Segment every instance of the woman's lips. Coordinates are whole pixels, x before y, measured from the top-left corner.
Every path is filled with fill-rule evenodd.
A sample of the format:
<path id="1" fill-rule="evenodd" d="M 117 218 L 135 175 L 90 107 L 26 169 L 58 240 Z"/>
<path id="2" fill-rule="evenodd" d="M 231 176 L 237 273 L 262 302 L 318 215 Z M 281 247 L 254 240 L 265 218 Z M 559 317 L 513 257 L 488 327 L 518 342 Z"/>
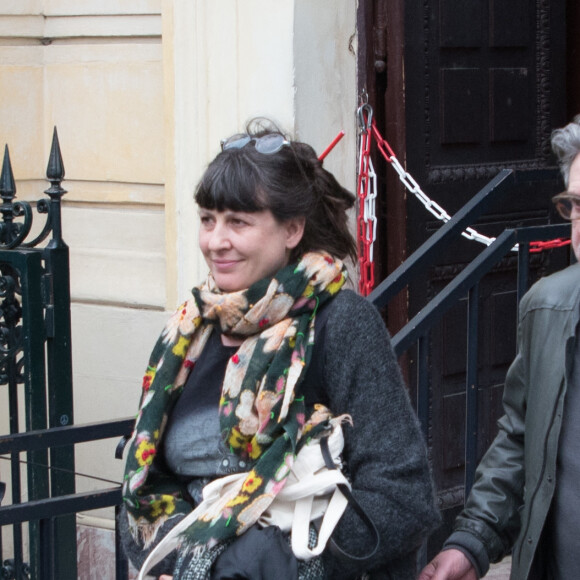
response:
<path id="1" fill-rule="evenodd" d="M 223 260 L 212 260 L 213 263 L 216 269 L 221 270 L 226 270 L 230 269 L 238 264 L 239 260 L 225 260 L 221 259 Z"/>

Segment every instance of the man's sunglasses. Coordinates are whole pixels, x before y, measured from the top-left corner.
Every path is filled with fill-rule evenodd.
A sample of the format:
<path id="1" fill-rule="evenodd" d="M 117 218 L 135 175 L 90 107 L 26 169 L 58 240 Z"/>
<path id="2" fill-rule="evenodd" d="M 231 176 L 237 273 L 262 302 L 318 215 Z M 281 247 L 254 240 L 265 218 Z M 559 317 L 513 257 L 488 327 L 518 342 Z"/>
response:
<path id="1" fill-rule="evenodd" d="M 559 214 L 566 220 L 574 220 L 580 218 L 580 195 L 569 192 L 563 192 L 553 197 L 552 200 Z"/>

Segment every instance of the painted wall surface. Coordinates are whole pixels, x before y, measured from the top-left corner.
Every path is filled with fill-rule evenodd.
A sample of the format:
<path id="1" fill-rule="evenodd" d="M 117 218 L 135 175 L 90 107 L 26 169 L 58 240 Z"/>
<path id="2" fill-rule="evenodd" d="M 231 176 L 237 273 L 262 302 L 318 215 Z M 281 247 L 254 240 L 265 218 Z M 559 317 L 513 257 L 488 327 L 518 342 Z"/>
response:
<path id="1" fill-rule="evenodd" d="M 167 143 L 168 161 L 166 188 L 166 202 L 176 204 L 166 214 L 168 272 L 170 281 L 177 280 L 176 298 L 187 295 L 192 280 L 199 280 L 206 270 L 196 250 L 197 224 L 190 219 L 196 211 L 190 194 L 207 164 L 219 150 L 220 139 L 243 130 L 247 121 L 256 116 L 269 116 L 291 134 L 310 143 L 321 152 L 343 128 L 348 134 L 328 159 L 327 165 L 347 187 L 354 188 L 356 156 L 356 58 L 353 50 L 356 21 L 356 4 L 350 0 L 279 0 L 274 5 L 266 0 L 220 0 L 216 2 L 190 2 L 165 0 L 163 4 L 165 71 L 173 81 L 166 84 L 166 115 L 173 140 Z"/>
<path id="2" fill-rule="evenodd" d="M 63 207 L 63 236 L 70 249 L 71 273 L 73 369 L 75 422 L 79 424 L 134 415 L 139 397 L 141 378 L 151 348 L 166 318 L 165 196 L 165 131 L 161 1 L 134 0 L 30 1 L 2 1 L 0 9 L 0 144 L 8 143 L 19 200 L 36 200 L 48 186 L 45 175 L 53 128 L 57 127 L 66 173 Z M 121 482 L 122 463 L 114 459 L 115 440 L 77 447 L 76 468 L 79 473 Z M 77 479 L 77 490 L 103 488 L 104 483 L 81 475 Z M 8 432 L 6 412 L 0 412 L 1 433 Z M 6 392 L 0 394 L 0 411 L 6 410 Z M 5 472 L 0 465 L 0 480 Z"/>
<path id="3" fill-rule="evenodd" d="M 149 351 L 169 313 L 207 273 L 197 247 L 197 212 L 192 199 L 195 186 L 211 158 L 219 151 L 220 138 L 242 131 L 248 119 L 261 114 L 275 119 L 281 127 L 322 151 L 342 128 L 348 133 L 324 163 L 347 187 L 354 188 L 356 155 L 355 1 L 340 0 L 124 0 L 2 0 L 0 8 L 0 144 L 8 143 L 20 199 L 38 199 L 47 185 L 44 179 L 53 126 L 57 125 L 66 172 L 63 229 L 71 254 L 71 272 L 75 423 L 84 423 L 134 415 Z M 77 470 L 120 482 L 123 465 L 113 459 L 114 441 L 78 447 Z M 102 483 L 79 477 L 78 490 L 102 487 Z M 0 430 L 8 430 L 0 415 Z"/>

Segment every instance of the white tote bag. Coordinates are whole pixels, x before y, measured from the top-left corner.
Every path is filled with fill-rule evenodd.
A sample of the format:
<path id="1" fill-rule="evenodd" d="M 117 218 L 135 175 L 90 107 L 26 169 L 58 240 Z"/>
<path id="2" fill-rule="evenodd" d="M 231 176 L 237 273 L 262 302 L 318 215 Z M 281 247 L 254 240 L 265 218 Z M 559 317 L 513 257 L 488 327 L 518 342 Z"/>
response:
<path id="1" fill-rule="evenodd" d="M 341 452 L 344 446 L 344 439 L 340 420 L 333 419 L 328 433 L 321 436 L 327 437 L 329 450 L 337 469 L 330 469 L 326 466 L 322 452 L 319 438 L 314 438 L 303 446 L 297 455 L 284 488 L 278 493 L 268 508 L 260 517 L 257 523 L 263 526 L 274 525 L 291 534 L 291 544 L 293 552 L 298 559 L 308 560 L 322 553 L 336 525 L 347 507 L 348 501 L 337 485 L 342 483 L 350 490 L 351 486 L 339 468 Z M 240 482 L 246 478 L 247 472 L 242 472 L 216 479 L 203 488 L 203 500 L 191 513 L 178 523 L 152 551 L 145 561 L 136 580 L 144 580 L 151 569 L 179 545 L 179 537 L 199 516 L 218 504 L 223 503 L 224 497 L 239 489 Z M 311 522 L 317 522 L 318 540 L 316 547 L 308 548 L 309 527 Z"/>

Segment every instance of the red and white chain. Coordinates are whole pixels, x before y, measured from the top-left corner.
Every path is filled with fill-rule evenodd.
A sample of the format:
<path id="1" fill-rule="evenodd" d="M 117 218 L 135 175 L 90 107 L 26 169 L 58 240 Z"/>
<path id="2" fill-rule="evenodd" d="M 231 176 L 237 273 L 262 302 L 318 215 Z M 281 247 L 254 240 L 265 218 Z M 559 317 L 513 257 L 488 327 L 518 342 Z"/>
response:
<path id="1" fill-rule="evenodd" d="M 417 197 L 427 210 L 439 220 L 445 222 L 449 221 L 451 217 L 438 203 L 432 200 L 423 192 L 418 184 L 414 179 L 401 165 L 388 143 L 379 133 L 373 121 L 372 126 L 373 134 L 377 142 L 378 147 L 384 157 L 392 166 L 398 174 L 401 181 L 408 190 L 410 192 Z M 558 239 L 542 242 L 538 241 L 530 242 L 530 252 L 534 253 L 549 249 L 565 246 L 570 243 L 569 239 L 558 238 Z M 487 246 L 494 242 L 496 238 L 486 236 L 478 232 L 474 228 L 468 227 L 460 234 L 467 239 L 481 243 Z M 518 251 L 519 247 L 517 243 L 512 249 L 512 251 Z"/>
<path id="2" fill-rule="evenodd" d="M 370 155 L 370 151 L 372 136 L 371 124 L 372 120 L 372 109 L 367 105 L 363 105 L 359 110 L 359 118 L 361 122 L 359 161 L 357 184 L 358 207 L 357 224 L 358 233 L 357 238 L 359 261 L 359 291 L 361 295 L 366 296 L 371 292 L 374 286 L 374 258 L 373 253 L 377 227 L 376 208 L 377 186 L 377 179 Z"/>
<path id="3" fill-rule="evenodd" d="M 395 170 L 399 176 L 400 181 L 402 182 L 409 192 L 416 196 L 428 211 L 439 220 L 447 223 L 452 217 L 438 203 L 431 199 L 424 193 L 419 185 L 414 179 L 401 165 L 387 141 L 382 138 L 374 122 L 371 127 L 379 149 L 385 158 Z M 496 239 L 481 234 L 469 226 L 462 232 L 462 236 L 470 240 L 477 241 L 488 246 Z"/>
<path id="4" fill-rule="evenodd" d="M 370 158 L 371 138 L 374 137 L 378 148 L 385 159 L 396 171 L 400 180 L 409 192 L 413 194 L 435 218 L 445 223 L 452 218 L 439 204 L 427 196 L 416 181 L 401 165 L 389 144 L 380 134 L 372 117 L 372 108 L 365 102 L 358 110 L 360 137 L 359 167 L 357 184 L 359 205 L 357 218 L 358 228 L 359 265 L 360 269 L 359 284 L 359 292 L 366 296 L 372 291 L 374 284 L 373 244 L 376 239 L 377 220 L 375 210 L 377 191 L 376 175 Z M 569 239 L 559 238 L 544 242 L 531 242 L 529 251 L 533 253 L 564 246 L 570 243 Z M 464 238 L 489 246 L 497 238 L 484 235 L 468 226 L 461 234 Z M 516 243 L 511 251 L 518 251 L 519 247 Z"/>

